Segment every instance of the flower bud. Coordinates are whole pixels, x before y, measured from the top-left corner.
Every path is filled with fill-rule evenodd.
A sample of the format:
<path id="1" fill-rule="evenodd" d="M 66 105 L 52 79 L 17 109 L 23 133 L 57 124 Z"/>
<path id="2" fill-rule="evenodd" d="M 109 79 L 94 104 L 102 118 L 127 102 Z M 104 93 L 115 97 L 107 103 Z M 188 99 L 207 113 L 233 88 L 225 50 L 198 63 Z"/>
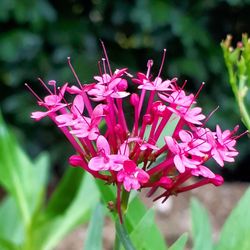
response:
<path id="1" fill-rule="evenodd" d="M 118 83 L 117 88 L 119 91 L 125 91 L 127 88 L 128 87 L 127 80 L 123 79 Z"/>
<path id="2" fill-rule="evenodd" d="M 216 176 L 209 181 L 213 184 L 213 185 L 218 186 L 222 185 L 224 182 L 224 181 L 223 177 L 219 175 L 214 175 Z"/>
<path id="3" fill-rule="evenodd" d="M 144 122 L 149 125 L 152 124 L 153 120 L 151 115 L 149 114 L 145 114 L 143 117 L 143 122 Z"/>
<path id="4" fill-rule="evenodd" d="M 76 167 L 81 166 L 83 161 L 80 155 L 72 155 L 69 159 L 69 164 L 74 167 Z"/>
<path id="5" fill-rule="evenodd" d="M 133 93 L 130 98 L 130 102 L 133 106 L 137 106 L 139 103 L 139 96 L 135 93 Z"/>
<path id="6" fill-rule="evenodd" d="M 159 183 L 160 186 L 166 189 L 170 189 L 171 188 L 173 183 L 172 179 L 168 178 L 170 177 L 165 176 L 163 177 L 161 177 L 158 183 Z"/>

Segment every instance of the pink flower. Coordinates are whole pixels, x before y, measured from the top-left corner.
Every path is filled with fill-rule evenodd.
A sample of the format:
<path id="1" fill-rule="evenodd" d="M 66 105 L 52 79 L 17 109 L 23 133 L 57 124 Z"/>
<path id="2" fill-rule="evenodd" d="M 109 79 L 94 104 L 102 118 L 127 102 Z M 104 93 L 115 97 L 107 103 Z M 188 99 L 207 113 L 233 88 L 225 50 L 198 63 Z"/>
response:
<path id="1" fill-rule="evenodd" d="M 175 90 L 169 95 L 159 93 L 158 95 L 161 99 L 170 104 L 171 107 L 175 107 L 177 105 L 179 106 L 188 108 L 193 102 L 193 104 L 195 103 L 194 99 L 194 95 L 192 94 L 191 94 L 187 96 L 185 92 L 186 91 L 180 90 Z"/>
<path id="2" fill-rule="evenodd" d="M 45 97 L 44 100 L 45 101 L 38 101 L 38 104 L 48 109 L 48 111 L 40 111 L 32 112 L 31 117 L 32 118 L 38 121 L 48 115 L 52 113 L 54 113 L 64 107 L 68 105 L 66 104 L 61 103 L 62 100 L 66 89 L 67 88 L 67 84 L 66 84 L 62 86 L 64 87 L 59 88 L 58 94 L 51 94 Z M 56 83 L 54 80 L 50 80 L 52 81 L 49 81 L 49 85 L 54 85 L 54 87 Z"/>
<path id="3" fill-rule="evenodd" d="M 190 108 L 189 109 L 185 107 L 178 107 L 172 108 L 174 107 L 168 107 L 169 110 L 178 115 L 183 119 L 189 123 L 192 124 L 198 125 L 202 125 L 201 120 L 203 120 L 205 119 L 205 115 L 201 114 L 202 109 L 200 107 Z"/>
<path id="4" fill-rule="evenodd" d="M 194 155 L 199 157 L 203 157 L 211 150 L 211 146 L 207 141 L 203 140 L 200 138 L 194 138 L 193 134 L 190 131 L 182 130 L 179 132 L 179 136 L 189 154 Z"/>
<path id="5" fill-rule="evenodd" d="M 96 140 L 99 134 L 99 130 L 98 126 L 101 121 L 101 120 L 104 115 L 103 111 L 104 109 L 104 105 L 100 104 L 96 106 L 92 113 L 91 117 L 82 116 L 82 118 L 78 123 L 74 125 L 74 128 L 69 132 L 79 138 L 84 138 L 88 137 L 89 140 Z"/>
<path id="6" fill-rule="evenodd" d="M 233 162 L 238 153 L 235 147 L 237 137 L 232 136 L 238 130 L 238 126 L 232 131 L 227 130 L 222 131 L 217 124 L 215 133 L 209 129 L 202 122 L 206 117 L 202 112 L 202 108 L 196 105 L 196 100 L 204 84 L 200 88 L 196 94 L 187 94 L 184 89 L 186 81 L 180 88 L 175 77 L 171 80 L 160 78 L 166 51 L 164 50 L 162 62 L 157 76 L 153 77 L 150 72 L 153 65 L 153 60 L 148 60 L 146 73 L 138 72 L 131 82 L 132 76 L 125 67 L 112 73 L 105 48 L 104 51 L 105 58 L 99 65 L 99 75 L 94 77 L 95 83 L 82 84 L 68 58 L 69 65 L 78 85 L 67 86 L 67 83 L 58 89 L 54 80 L 48 82 L 54 89 L 53 93 L 40 79 L 41 83 L 49 93 L 43 100 L 26 84 L 29 89 L 38 101 L 39 105 L 47 109 L 46 111 L 37 111 L 32 113 L 32 118 L 39 120 L 47 115 L 51 119 L 67 138 L 77 153 L 70 157 L 69 161 L 72 166 L 79 166 L 93 176 L 117 187 L 117 210 L 121 220 L 122 216 L 121 206 L 123 197 L 122 192 L 128 192 L 144 188 L 149 188 L 148 196 L 153 196 L 156 190 L 163 192 L 153 200 L 162 198 L 166 199 L 170 196 L 209 184 L 220 186 L 223 182 L 223 178 L 215 174 L 206 166 L 206 162 L 212 158 L 221 166 L 226 162 Z M 128 80 L 131 84 L 135 83 L 141 91 L 135 93 L 128 91 Z M 127 108 L 131 103 L 133 111 L 131 116 Z M 130 101 L 126 98 L 131 94 Z M 195 181 L 187 182 L 190 178 Z M 176 125 L 171 122 L 175 119 Z M 135 89 L 131 86 L 131 90 Z"/>
<path id="7" fill-rule="evenodd" d="M 149 179 L 149 175 L 143 170 L 137 167 L 135 163 L 131 160 L 126 160 L 125 162 L 124 160 L 123 169 L 117 173 L 117 181 L 121 183 L 123 183 L 125 190 L 129 192 L 131 191 L 131 189 L 137 190 L 140 189 L 141 185 L 147 183 Z"/>
<path id="8" fill-rule="evenodd" d="M 91 158 L 88 165 L 91 170 L 98 171 L 109 170 L 118 171 L 122 169 L 123 167 L 123 162 L 129 158 L 125 155 L 119 154 L 110 154 L 110 147 L 105 137 L 100 135 L 97 139 L 96 143 L 99 155 L 95 157 Z"/>
<path id="9" fill-rule="evenodd" d="M 202 176 L 206 178 L 210 178 L 211 179 L 216 177 L 216 176 L 211 170 L 206 167 L 202 165 L 198 165 L 200 166 L 197 166 L 197 168 L 191 170 L 192 175 L 197 176 Z"/>
<path id="10" fill-rule="evenodd" d="M 71 126 L 75 125 L 79 122 L 83 120 L 82 118 L 82 114 L 84 109 L 84 104 L 83 99 L 81 95 L 77 95 L 74 100 L 71 108 L 69 113 L 68 111 L 68 113 L 56 116 L 56 121 L 60 124 L 59 127 L 67 126 Z"/>
<path id="11" fill-rule="evenodd" d="M 169 149 L 174 155 L 173 160 L 175 165 L 177 169 L 180 173 L 184 173 L 187 167 L 188 168 L 193 169 L 197 168 L 198 165 L 200 165 L 201 161 L 198 161 L 194 159 L 191 159 L 188 153 L 185 148 L 186 148 L 184 144 L 178 144 L 176 140 L 169 136 L 167 136 L 166 135 L 165 140 Z"/>
<path id="12" fill-rule="evenodd" d="M 113 76 L 111 76 L 108 74 L 104 74 L 101 76 L 95 76 L 94 79 L 98 81 L 93 87 L 88 90 L 88 94 L 92 97 L 93 95 L 92 100 L 96 101 L 100 101 L 104 100 L 108 97 L 117 98 L 123 98 L 131 94 L 125 91 L 127 87 L 127 81 L 124 79 L 120 78 L 126 71 L 128 69 L 122 69 L 120 70 L 116 70 Z"/>
<path id="13" fill-rule="evenodd" d="M 149 79 L 142 77 L 140 82 L 139 80 L 140 86 L 139 84 L 138 89 L 143 89 L 153 91 L 165 91 L 172 90 L 172 87 L 171 80 L 167 80 L 163 81 L 162 80 L 160 77 L 156 77 L 154 81 L 150 81 Z"/>
<path id="14" fill-rule="evenodd" d="M 238 151 L 234 148 L 236 144 L 236 140 L 232 138 L 232 132 L 229 130 L 225 130 L 223 133 L 220 128 L 218 124 L 216 127 L 216 133 L 215 135 L 211 133 L 206 136 L 208 136 L 208 140 L 209 142 L 212 146 L 211 154 L 212 156 L 218 164 L 222 167 L 224 166 L 224 161 L 229 162 L 234 162 L 234 157 L 238 155 Z M 233 132 L 234 133 L 237 131 L 238 127 L 237 126 Z"/>

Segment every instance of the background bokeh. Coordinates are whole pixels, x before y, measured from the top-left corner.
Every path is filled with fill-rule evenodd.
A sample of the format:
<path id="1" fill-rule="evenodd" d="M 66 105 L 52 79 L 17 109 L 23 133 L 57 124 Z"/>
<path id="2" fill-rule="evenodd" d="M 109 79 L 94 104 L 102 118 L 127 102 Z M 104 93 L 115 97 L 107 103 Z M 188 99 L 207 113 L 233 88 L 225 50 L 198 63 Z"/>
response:
<path id="1" fill-rule="evenodd" d="M 35 100 L 24 86 L 25 82 L 29 83 L 39 94 L 43 95 L 42 89 L 37 81 L 37 77 L 41 77 L 45 80 L 54 79 L 60 84 L 67 82 L 74 82 L 74 78 L 67 65 L 67 57 L 70 56 L 73 64 L 82 82 L 91 82 L 93 75 L 98 73 L 97 62 L 102 56 L 100 38 L 105 43 L 113 69 L 124 66 L 128 67 L 132 73 L 138 71 L 145 71 L 147 59 L 152 58 L 154 62 L 154 73 L 158 72 L 163 49 L 167 48 L 167 58 L 162 75 L 169 78 L 178 77 L 180 82 L 188 79 L 187 90 L 197 91 L 202 81 L 207 83 L 200 96 L 199 103 L 207 114 L 219 105 L 221 107 L 210 120 L 209 125 L 213 128 L 218 121 L 224 128 L 231 128 L 240 123 L 243 132 L 244 127 L 240 122 L 240 117 L 229 86 L 227 74 L 220 45 L 221 40 L 229 33 L 233 35 L 235 42 L 240 39 L 243 32 L 250 32 L 249 20 L 250 14 L 250 0 L 237 0 L 171 1 L 155 0 L 105 1 L 97 0 L 87 1 L 67 0 L 63 1 L 55 0 L 0 0 L 0 106 L 5 119 L 13 128 L 25 150 L 33 157 L 43 150 L 50 151 L 53 164 L 54 174 L 60 175 L 67 164 L 67 158 L 71 153 L 71 147 L 46 118 L 39 125 L 29 118 L 30 112 L 37 109 Z M 236 164 L 226 169 L 224 173 L 228 180 L 249 180 L 250 176 L 247 172 L 247 163 L 249 156 L 248 140 L 246 136 L 240 140 L 239 147 L 241 152 Z"/>

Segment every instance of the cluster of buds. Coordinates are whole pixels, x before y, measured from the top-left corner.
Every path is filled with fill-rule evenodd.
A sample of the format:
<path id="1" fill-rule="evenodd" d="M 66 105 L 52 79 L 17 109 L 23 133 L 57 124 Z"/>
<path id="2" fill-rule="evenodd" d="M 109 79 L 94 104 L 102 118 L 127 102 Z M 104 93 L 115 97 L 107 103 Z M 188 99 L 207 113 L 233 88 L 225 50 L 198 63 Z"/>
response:
<path id="1" fill-rule="evenodd" d="M 135 77 L 130 74 L 127 68 L 117 69 L 112 72 L 104 46 L 104 57 L 99 63 L 99 76 L 94 76 L 94 82 L 87 84 L 81 83 L 68 57 L 68 64 L 76 80 L 78 86 L 66 84 L 59 88 L 54 80 L 49 81 L 50 88 L 39 78 L 40 82 L 49 93 L 43 100 L 27 85 L 29 89 L 36 97 L 39 105 L 47 110 L 32 112 L 31 117 L 38 121 L 46 116 L 51 119 L 67 138 L 77 153 L 69 158 L 69 163 L 73 166 L 77 166 L 109 184 L 117 185 L 117 196 L 116 207 L 121 218 L 121 192 L 128 192 L 148 188 L 148 196 L 152 196 L 158 188 L 163 191 L 154 200 L 160 199 L 164 201 L 170 196 L 211 183 L 219 187 L 223 182 L 223 178 L 219 175 L 215 174 L 205 165 L 208 160 L 213 159 L 219 166 L 223 167 L 225 162 L 233 162 L 239 151 L 235 150 L 236 139 L 240 136 L 235 136 L 238 126 L 231 130 L 222 131 L 218 124 L 215 131 L 212 131 L 204 125 L 210 116 L 206 117 L 200 107 L 195 106 L 197 97 L 204 84 L 200 88 L 196 94 L 187 94 L 184 90 L 185 82 L 182 86 L 178 86 L 176 78 L 164 80 L 160 77 L 164 62 L 166 50 L 164 50 L 161 66 L 157 76 L 153 77 L 150 72 L 153 64 L 152 60 L 148 61 L 146 74 L 139 72 Z M 132 107 L 133 113 L 127 118 L 124 112 L 124 105 L 129 103 Z M 177 124 L 170 135 L 165 133 L 165 127 L 173 123 Z M 133 84 L 138 87 L 137 93 L 130 93 L 127 88 Z M 192 182 L 188 181 L 192 176 L 198 177 Z M 164 144 L 160 146 L 158 141 L 164 139 Z"/>

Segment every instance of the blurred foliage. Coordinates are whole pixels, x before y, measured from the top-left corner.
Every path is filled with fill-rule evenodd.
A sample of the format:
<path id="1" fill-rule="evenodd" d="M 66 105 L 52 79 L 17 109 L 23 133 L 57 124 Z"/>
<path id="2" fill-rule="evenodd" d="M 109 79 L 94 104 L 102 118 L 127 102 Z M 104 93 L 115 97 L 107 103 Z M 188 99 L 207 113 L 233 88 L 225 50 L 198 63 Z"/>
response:
<path id="1" fill-rule="evenodd" d="M 3 250 L 40 250 L 38 249 L 48 250 L 52 249 L 70 232 L 78 226 L 89 219 L 90 211 L 92 210 L 99 198 L 99 192 L 95 184 L 94 180 L 80 169 L 76 169 L 68 168 L 60 182 L 56 187 L 52 187 L 48 191 L 49 170 L 49 161 L 48 154 L 43 153 L 38 156 L 34 162 L 30 160 L 20 146 L 15 137 L 3 120 L 1 113 L 0 114 L 0 187 L 6 192 L 3 198 L 0 199 L 0 219 L 1 223 L 0 230 L 0 249 Z M 92 195 L 88 195 L 90 189 Z"/>
<path id="2" fill-rule="evenodd" d="M 191 201 L 192 230 L 193 249 L 206 250 L 244 250 L 250 248 L 250 243 L 249 239 L 250 233 L 250 213 L 249 209 L 250 201 L 250 189 L 248 188 L 245 193 L 233 209 L 226 220 L 222 228 L 218 238 L 217 242 L 213 242 L 212 237 L 211 223 L 208 212 L 198 200 L 194 198 Z M 232 229 L 233 228 L 235 233 L 232 234 Z"/>
<path id="3" fill-rule="evenodd" d="M 45 80 L 54 79 L 61 83 L 74 80 L 67 64 L 67 57 L 70 56 L 81 80 L 88 83 L 97 71 L 97 62 L 102 55 L 99 38 L 105 42 L 113 69 L 127 64 L 132 72 L 136 70 L 145 71 L 147 59 L 153 58 L 155 63 L 154 71 L 158 72 L 163 48 L 167 48 L 167 60 L 163 75 L 170 78 L 176 76 L 182 81 L 188 79 L 188 89 L 196 91 L 203 80 L 207 83 L 201 95 L 200 103 L 204 108 L 206 114 L 220 105 L 221 109 L 210 119 L 210 123 L 213 127 L 218 120 L 226 127 L 232 128 L 239 120 L 232 94 L 227 84 L 226 70 L 223 62 L 223 58 L 219 43 L 229 32 L 237 38 L 244 32 L 248 32 L 249 27 L 248 22 L 250 11 L 250 0 L 238 0 L 172 1 L 154 0 L 106 1 L 94 0 L 90 1 L 68 0 L 62 2 L 58 0 L 0 0 L 0 20 L 1 24 L 0 43 L 0 104 L 7 121 L 14 126 L 17 134 L 31 155 L 36 156 L 42 149 L 49 149 L 52 154 L 52 161 L 56 167 L 66 161 L 68 154 L 63 153 L 71 150 L 54 129 L 50 129 L 48 121 L 44 120 L 44 126 L 35 124 L 29 117 L 31 110 L 36 110 L 35 101 L 24 87 L 26 81 L 41 95 L 41 90 L 36 77 L 41 77 Z M 240 151 L 247 151 L 247 146 Z M 56 161 L 59 157 L 61 162 Z"/>
<path id="4" fill-rule="evenodd" d="M 228 35 L 225 40 L 221 44 L 224 54 L 225 63 L 227 67 L 229 76 L 229 82 L 233 91 L 243 122 L 250 132 L 250 94 L 249 90 L 250 82 L 250 40 L 247 34 L 242 34 L 242 41 L 238 42 L 235 49 L 231 46 L 232 42 L 232 36 Z"/>

